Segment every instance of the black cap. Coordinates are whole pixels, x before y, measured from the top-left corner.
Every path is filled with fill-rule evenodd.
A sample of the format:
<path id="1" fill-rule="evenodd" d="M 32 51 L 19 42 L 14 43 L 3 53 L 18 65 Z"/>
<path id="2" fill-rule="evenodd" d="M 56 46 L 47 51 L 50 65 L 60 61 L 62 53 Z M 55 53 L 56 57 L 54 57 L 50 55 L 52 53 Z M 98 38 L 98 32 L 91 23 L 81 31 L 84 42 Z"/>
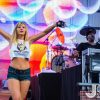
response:
<path id="1" fill-rule="evenodd" d="M 95 28 L 91 27 L 84 27 L 84 28 L 80 30 L 80 34 L 84 36 L 86 36 L 92 33 L 96 34 L 96 32 Z"/>

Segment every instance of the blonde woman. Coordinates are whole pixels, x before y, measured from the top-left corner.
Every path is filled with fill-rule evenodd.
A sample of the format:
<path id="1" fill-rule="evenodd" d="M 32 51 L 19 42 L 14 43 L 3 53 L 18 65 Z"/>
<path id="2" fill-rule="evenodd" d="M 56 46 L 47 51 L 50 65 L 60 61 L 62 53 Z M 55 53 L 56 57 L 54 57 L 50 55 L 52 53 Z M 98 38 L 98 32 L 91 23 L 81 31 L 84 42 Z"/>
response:
<path id="1" fill-rule="evenodd" d="M 0 29 L 0 35 L 1 35 L 7 40 L 8 40 L 10 47 L 10 53 L 11 61 L 8 71 L 7 80 L 8 78 L 8 89 L 10 90 L 12 98 L 14 99 L 12 100 L 25 100 L 30 84 L 30 68 L 29 64 L 30 52 L 29 47 L 31 43 L 41 38 L 47 34 L 51 31 L 57 26 L 61 27 L 62 22 L 60 21 L 56 23 L 46 29 L 42 32 L 36 35 L 34 35 L 30 37 L 28 37 L 28 30 L 26 24 L 22 22 L 19 22 L 16 26 L 14 30 L 12 35 L 9 34 Z"/>

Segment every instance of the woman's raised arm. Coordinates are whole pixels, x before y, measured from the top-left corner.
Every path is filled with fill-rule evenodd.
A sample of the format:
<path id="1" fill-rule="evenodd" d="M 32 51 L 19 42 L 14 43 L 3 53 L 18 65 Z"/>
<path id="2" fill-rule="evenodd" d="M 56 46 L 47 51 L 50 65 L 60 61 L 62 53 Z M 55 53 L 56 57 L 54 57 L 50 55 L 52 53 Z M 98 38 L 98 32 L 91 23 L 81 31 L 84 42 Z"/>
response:
<path id="1" fill-rule="evenodd" d="M 8 41 L 12 40 L 11 39 L 11 35 L 7 33 L 1 29 L 0 30 L 0 35 L 1 35 Z"/>
<path id="2" fill-rule="evenodd" d="M 42 32 L 40 33 L 29 37 L 29 41 L 32 42 L 33 42 L 41 38 L 46 35 L 50 32 L 56 27 L 63 27 L 64 29 L 65 22 L 61 21 L 59 21 L 55 23 L 47 28 Z"/>
<path id="3" fill-rule="evenodd" d="M 33 42 L 41 38 L 46 35 L 56 27 L 56 24 L 53 25 L 47 28 L 42 32 L 40 33 L 29 37 L 29 41 L 32 42 Z"/>

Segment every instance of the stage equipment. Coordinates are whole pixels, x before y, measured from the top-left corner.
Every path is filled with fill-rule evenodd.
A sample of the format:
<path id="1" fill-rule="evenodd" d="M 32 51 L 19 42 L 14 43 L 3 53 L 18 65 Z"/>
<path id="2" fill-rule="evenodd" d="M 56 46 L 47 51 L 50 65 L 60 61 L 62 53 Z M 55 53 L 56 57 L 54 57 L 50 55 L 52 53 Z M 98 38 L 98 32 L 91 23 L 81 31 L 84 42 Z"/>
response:
<path id="1" fill-rule="evenodd" d="M 82 83 L 92 83 L 92 77 L 91 77 L 93 73 L 99 73 L 100 74 L 100 53 L 100 49 L 89 48 L 83 51 L 82 52 Z M 100 83 L 100 76 L 99 78 L 100 75 L 99 75 L 98 74 L 99 80 Z"/>
<path id="2" fill-rule="evenodd" d="M 68 53 L 72 53 L 70 51 L 69 49 L 62 46 L 58 47 L 60 46 L 54 46 L 52 47 L 55 51 L 56 49 L 57 54 L 56 52 L 57 55 L 53 57 L 52 61 L 51 62 L 51 69 L 55 71 L 56 72 L 61 72 L 62 68 L 64 71 L 64 69 L 76 66 L 77 64 L 76 65 L 76 61 L 71 55 L 71 54 L 70 55 L 68 54 L 69 55 L 65 54 L 65 51 L 70 52 Z"/>

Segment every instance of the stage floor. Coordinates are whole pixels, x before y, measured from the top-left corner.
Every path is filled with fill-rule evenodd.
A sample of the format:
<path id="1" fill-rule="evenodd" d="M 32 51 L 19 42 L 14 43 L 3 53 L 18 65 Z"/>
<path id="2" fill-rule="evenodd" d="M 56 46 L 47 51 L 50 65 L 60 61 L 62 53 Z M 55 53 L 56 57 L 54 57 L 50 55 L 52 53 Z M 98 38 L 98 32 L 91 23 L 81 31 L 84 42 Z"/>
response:
<path id="1" fill-rule="evenodd" d="M 88 91 L 80 91 L 80 100 L 100 100 L 100 93 L 96 93 L 96 96 L 92 98 L 87 97 L 86 93 L 92 93 Z"/>
<path id="2" fill-rule="evenodd" d="M 10 94 L 9 90 L 6 90 L 0 89 L 0 100 L 9 100 Z"/>

